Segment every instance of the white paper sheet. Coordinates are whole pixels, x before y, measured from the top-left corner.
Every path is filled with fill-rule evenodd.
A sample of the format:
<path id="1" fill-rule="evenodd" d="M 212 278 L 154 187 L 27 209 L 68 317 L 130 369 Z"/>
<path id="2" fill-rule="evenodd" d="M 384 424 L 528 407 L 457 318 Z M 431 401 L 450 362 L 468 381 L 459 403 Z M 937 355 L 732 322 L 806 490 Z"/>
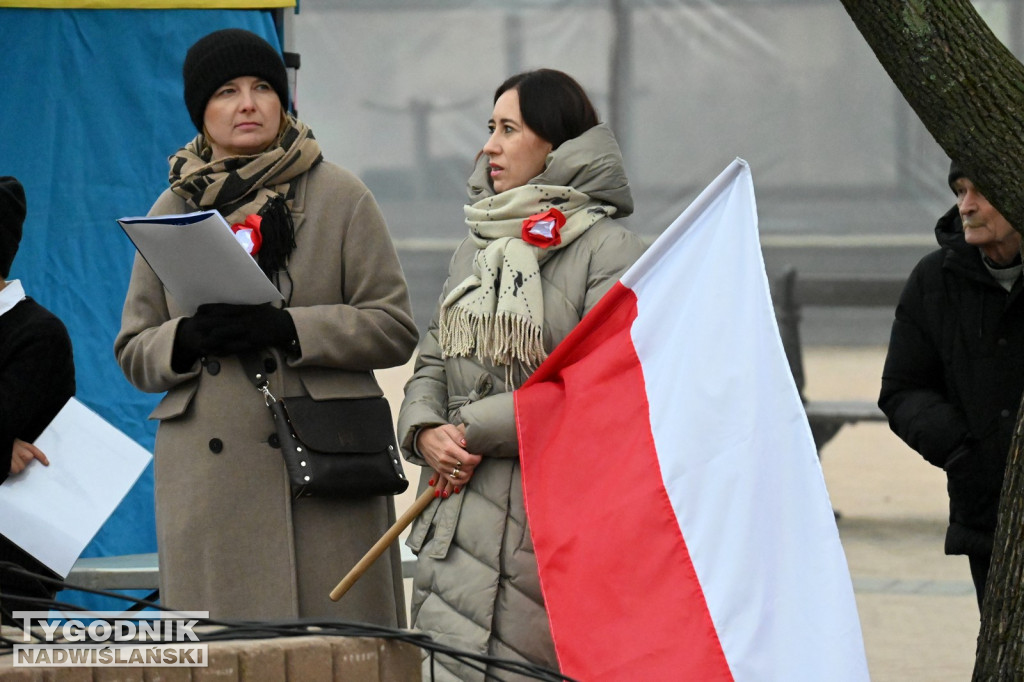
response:
<path id="1" fill-rule="evenodd" d="M 49 467 L 34 461 L 20 474 L 9 477 L 0 487 L 0 532 L 62 577 L 66 576 L 85 547 L 134 484 L 151 459 L 150 453 L 77 400 L 72 397 L 34 443 L 49 459 Z"/>
<path id="2" fill-rule="evenodd" d="M 226 222 L 217 210 L 176 215 L 122 218 L 117 221 L 186 315 L 194 314 L 199 305 L 206 303 L 256 304 L 279 301 L 283 297 L 237 240 Z"/>

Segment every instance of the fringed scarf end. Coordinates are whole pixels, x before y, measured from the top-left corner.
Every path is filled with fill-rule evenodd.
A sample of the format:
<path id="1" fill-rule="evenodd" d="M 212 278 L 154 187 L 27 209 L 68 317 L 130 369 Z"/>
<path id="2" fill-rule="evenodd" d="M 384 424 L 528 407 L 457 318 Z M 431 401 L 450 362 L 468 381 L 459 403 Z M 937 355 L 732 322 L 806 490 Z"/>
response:
<path id="1" fill-rule="evenodd" d="M 516 361 L 521 362 L 527 370 L 533 372 L 547 356 L 543 345 L 542 328 L 531 321 L 528 317 L 507 313 L 498 313 L 495 317 L 491 333 L 486 338 L 488 347 L 480 349 L 481 356 L 489 358 L 495 365 L 511 366 Z"/>
<path id="2" fill-rule="evenodd" d="M 439 341 L 443 357 L 469 357 L 474 355 L 478 348 L 478 339 L 486 338 L 493 326 L 493 314 L 477 315 L 463 308 L 457 307 L 442 309 L 440 318 Z"/>
<path id="3" fill-rule="evenodd" d="M 509 313 L 487 314 L 475 314 L 458 306 L 442 309 L 440 318 L 439 343 L 444 357 L 469 357 L 475 355 L 496 365 L 510 368 L 518 361 L 530 372 L 536 369 L 547 356 L 543 343 L 542 328 L 526 317 Z"/>

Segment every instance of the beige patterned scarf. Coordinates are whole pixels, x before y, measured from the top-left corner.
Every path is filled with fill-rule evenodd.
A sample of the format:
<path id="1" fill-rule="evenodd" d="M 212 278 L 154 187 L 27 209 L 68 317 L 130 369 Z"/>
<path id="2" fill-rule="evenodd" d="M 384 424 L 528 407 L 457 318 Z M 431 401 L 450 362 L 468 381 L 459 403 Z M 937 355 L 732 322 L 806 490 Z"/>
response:
<path id="1" fill-rule="evenodd" d="M 290 209 L 295 187 L 292 181 L 323 160 L 320 148 L 308 126 L 288 115 L 284 128 L 276 144 L 256 155 L 228 157 L 214 161 L 210 161 L 210 150 L 203 135 L 199 135 L 170 158 L 169 179 L 172 191 L 186 200 L 189 205 L 197 210 L 217 208 L 229 224 L 245 221 L 245 216 L 257 213 L 273 197 L 278 196 L 284 199 Z"/>
<path id="2" fill-rule="evenodd" d="M 615 213 L 616 207 L 595 200 L 571 187 L 530 184 L 490 196 L 465 207 L 466 222 L 470 229 L 470 238 L 479 249 L 475 255 L 472 274 L 452 289 L 440 306 L 439 341 L 445 357 L 469 357 L 474 355 L 495 365 L 505 366 L 508 379 L 513 363 L 519 362 L 531 372 L 546 358 L 542 335 L 544 315 L 540 266 L 557 251 L 570 244 L 600 219 Z M 553 208 L 566 217 L 556 239 L 550 239 L 551 215 L 536 217 Z M 532 225 L 530 238 L 547 246 L 534 246 L 522 238 Z"/>

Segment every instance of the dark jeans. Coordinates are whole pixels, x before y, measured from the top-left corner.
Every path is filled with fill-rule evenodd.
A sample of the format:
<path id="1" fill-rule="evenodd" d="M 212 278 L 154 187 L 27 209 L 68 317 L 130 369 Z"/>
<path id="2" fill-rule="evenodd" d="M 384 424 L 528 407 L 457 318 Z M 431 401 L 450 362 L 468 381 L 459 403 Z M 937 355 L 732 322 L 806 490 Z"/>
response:
<path id="1" fill-rule="evenodd" d="M 987 578 L 991 559 L 991 555 L 968 555 L 970 569 L 976 592 L 977 599 L 980 611 L 984 595 Z"/>

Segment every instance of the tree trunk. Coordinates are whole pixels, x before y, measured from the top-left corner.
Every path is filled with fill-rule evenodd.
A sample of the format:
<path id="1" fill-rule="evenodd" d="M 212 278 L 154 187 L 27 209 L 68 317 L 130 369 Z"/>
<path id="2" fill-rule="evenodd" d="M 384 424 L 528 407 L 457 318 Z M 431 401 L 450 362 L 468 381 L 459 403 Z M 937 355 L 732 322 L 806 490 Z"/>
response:
<path id="1" fill-rule="evenodd" d="M 973 680 L 977 682 L 996 680 L 1024 680 L 1024 540 L 1021 536 L 1024 531 L 1024 458 L 1022 438 L 1024 411 L 1023 405 L 1017 416 L 1017 423 L 1007 464 L 1001 495 L 992 557 L 983 604 Z"/>
<path id="2" fill-rule="evenodd" d="M 1024 232 L 1024 67 L 992 33 L 968 0 L 840 0 L 887 72 L 937 142 L 1017 230 Z M 974 680 L 1024 680 L 1024 440 L 1024 407 L 1019 411 L 1002 490 L 993 553 L 982 611 Z"/>
<path id="3" fill-rule="evenodd" d="M 1024 67 L 996 37 L 967 0 L 840 0 L 894 83 L 943 150 L 954 159 L 999 211 L 1020 231 L 1024 230 L 1024 111 Z"/>

